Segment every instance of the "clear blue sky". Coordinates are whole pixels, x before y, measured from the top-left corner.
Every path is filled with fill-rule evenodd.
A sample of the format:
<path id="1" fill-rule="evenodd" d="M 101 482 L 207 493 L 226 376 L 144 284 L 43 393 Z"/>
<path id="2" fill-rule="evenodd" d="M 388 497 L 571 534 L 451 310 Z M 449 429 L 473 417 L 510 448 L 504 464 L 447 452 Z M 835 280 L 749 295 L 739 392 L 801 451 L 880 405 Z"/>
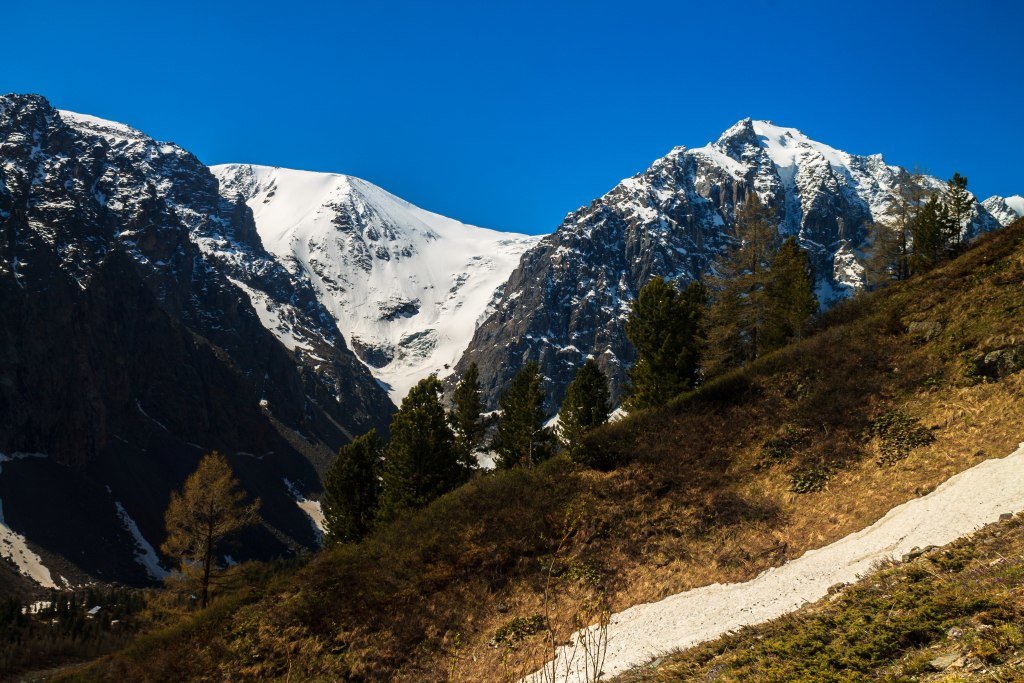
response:
<path id="1" fill-rule="evenodd" d="M 700 146 L 744 116 L 770 119 L 853 153 L 883 152 L 890 163 L 920 166 L 942 177 L 961 170 L 979 195 L 1024 193 L 1024 56 L 1019 44 L 1024 23 L 1024 2 L 987 0 L 760 2 L 603 2 L 486 2 L 306 2 L 302 0 L 231 2 L 20 2 L 6 3 L 1 91 L 43 93 L 57 106 L 129 123 L 155 137 L 180 143 L 208 164 L 239 161 L 348 173 L 365 178 L 425 208 L 480 225 L 538 233 L 553 230 L 562 217 L 678 145 Z"/>

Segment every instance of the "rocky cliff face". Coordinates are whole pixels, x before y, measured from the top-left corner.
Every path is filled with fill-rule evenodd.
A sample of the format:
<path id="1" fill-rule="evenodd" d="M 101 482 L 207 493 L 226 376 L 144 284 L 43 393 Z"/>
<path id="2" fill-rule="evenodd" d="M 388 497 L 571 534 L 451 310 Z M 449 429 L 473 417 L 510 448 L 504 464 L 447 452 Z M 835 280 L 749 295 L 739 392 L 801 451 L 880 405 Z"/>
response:
<path id="1" fill-rule="evenodd" d="M 203 453 L 216 448 L 228 455 L 248 492 L 263 499 L 263 525 L 249 532 L 233 556 L 268 556 L 314 545 L 316 532 L 296 504 L 284 479 L 306 492 L 319 488 L 314 466 L 351 435 L 384 423 L 391 409 L 387 396 L 351 353 L 305 281 L 287 272 L 263 249 L 247 206 L 224 200 L 210 171 L 181 147 L 152 140 L 126 126 L 55 110 L 41 96 L 0 96 L 0 416 L 0 454 L 33 453 L 44 457 L 10 459 L 0 470 L 1 523 L 8 532 L 22 535 L 44 564 L 52 564 L 54 584 L 92 576 L 143 582 L 156 571 L 141 560 L 163 539 L 162 515 L 171 490 L 179 486 Z M 302 349 L 288 349 L 266 329 L 261 318 L 271 307 L 279 317 L 303 332 L 308 342 Z"/>
<path id="2" fill-rule="evenodd" d="M 696 149 L 677 147 L 643 173 L 627 179 L 588 206 L 569 214 L 555 232 L 526 253 L 507 283 L 493 313 L 479 327 L 457 367 L 457 373 L 476 361 L 490 407 L 525 359 L 539 361 L 555 411 L 578 366 L 591 354 L 611 379 L 614 398 L 621 397 L 629 366 L 636 360 L 622 328 L 631 301 L 645 282 L 657 274 L 684 283 L 702 275 L 723 247 L 737 207 L 753 191 L 776 212 L 780 234 L 795 235 L 810 254 L 818 279 L 818 298 L 827 305 L 860 286 L 861 270 L 854 258 L 864 242 L 867 225 L 895 211 L 898 189 L 910 176 L 904 169 L 886 164 L 880 155 L 855 156 L 811 140 L 796 130 L 746 118 L 725 132 L 716 142 Z M 998 220 L 977 203 L 969 226 L 964 229 L 970 235 L 999 226 Z M 939 180 L 927 177 L 927 186 L 940 188 Z"/>
<path id="3" fill-rule="evenodd" d="M 1002 226 L 1006 226 L 1024 216 L 1024 197 L 1017 195 L 1009 197 L 993 196 L 983 201 L 982 205 Z"/>

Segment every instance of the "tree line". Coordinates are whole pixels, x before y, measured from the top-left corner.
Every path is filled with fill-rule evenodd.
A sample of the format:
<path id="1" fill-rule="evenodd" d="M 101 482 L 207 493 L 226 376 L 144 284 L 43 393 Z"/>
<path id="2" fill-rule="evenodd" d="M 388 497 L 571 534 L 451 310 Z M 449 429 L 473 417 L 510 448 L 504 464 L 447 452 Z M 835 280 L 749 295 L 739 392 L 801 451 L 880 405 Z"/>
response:
<path id="1" fill-rule="evenodd" d="M 356 543 L 377 526 L 424 505 L 470 480 L 482 451 L 490 452 L 498 469 L 535 466 L 562 450 L 575 460 L 587 461 L 581 445 L 586 434 L 609 420 L 611 408 L 608 380 L 592 356 L 580 367 L 560 406 L 557 427 L 546 422 L 544 383 L 537 362 L 527 361 L 501 394 L 496 415 L 485 415 L 477 365 L 471 364 L 454 389 L 450 408 L 444 405 L 444 386 L 434 374 L 412 387 L 391 421 L 388 440 L 372 430 L 342 447 L 324 477 L 323 509 L 328 543 Z M 649 280 L 636 295 L 625 325 L 626 336 L 637 352 L 622 405 L 628 412 L 658 406 L 712 378 L 742 366 L 806 333 L 819 307 L 810 259 L 795 237 L 780 237 L 775 212 L 752 191 L 737 212 L 726 244 L 703 277 L 681 288 L 659 276 Z M 958 249 L 971 219 L 974 204 L 965 177 L 955 173 L 940 192 L 926 192 L 921 174 L 912 174 L 900 187 L 895 207 L 886 221 L 869 225 L 866 251 L 861 259 L 868 289 L 877 288 L 927 270 Z M 162 550 L 180 559 L 180 573 L 199 587 L 200 604 L 205 606 L 216 565 L 216 549 L 227 536 L 256 521 L 259 501 L 246 504 L 224 456 L 209 454 L 172 500 L 167 513 L 168 538 Z"/>

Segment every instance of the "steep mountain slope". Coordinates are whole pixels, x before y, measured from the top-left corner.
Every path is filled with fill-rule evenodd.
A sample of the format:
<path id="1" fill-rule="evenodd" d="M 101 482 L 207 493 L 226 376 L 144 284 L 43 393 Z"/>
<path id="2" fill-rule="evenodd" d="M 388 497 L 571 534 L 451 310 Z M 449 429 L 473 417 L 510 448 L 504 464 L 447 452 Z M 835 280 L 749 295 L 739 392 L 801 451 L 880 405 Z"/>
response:
<path id="1" fill-rule="evenodd" d="M 243 200 L 252 210 L 261 241 L 295 278 L 308 279 L 349 343 L 378 379 L 389 387 L 393 399 L 398 403 L 413 384 L 432 372 L 448 376 L 498 290 L 518 263 L 520 255 L 540 238 L 473 227 L 420 209 L 363 180 L 349 176 L 234 164 L 211 168 L 220 181 L 220 192 L 227 201 Z M 280 338 L 289 339 L 294 333 L 288 324 L 273 326 Z"/>
<path id="2" fill-rule="evenodd" d="M 684 282 L 701 276 L 724 245 L 737 208 L 752 190 L 777 212 L 780 234 L 795 235 L 809 252 L 818 277 L 818 297 L 825 305 L 837 301 L 861 285 L 861 270 L 854 257 L 865 240 L 867 225 L 894 212 L 897 189 L 909 179 L 906 170 L 886 164 L 880 155 L 858 157 L 809 139 L 797 130 L 747 118 L 726 131 L 716 142 L 697 149 L 676 148 L 641 174 L 625 180 L 601 198 L 567 216 L 557 230 L 524 255 L 520 266 L 512 273 L 493 314 L 478 328 L 456 371 L 477 362 L 490 406 L 524 359 L 537 359 L 548 382 L 552 410 L 559 405 L 564 388 L 589 354 L 612 379 L 613 397 L 618 398 L 634 356 L 622 329 L 630 302 L 647 279 L 659 275 Z M 987 210 L 975 203 L 968 236 L 1000 226 Z M 941 187 L 936 178 L 925 178 L 927 186 Z"/>
<path id="3" fill-rule="evenodd" d="M 983 237 L 959 258 L 910 281 L 839 304 L 822 318 L 814 334 L 657 409 L 636 413 L 589 436 L 583 453 L 609 463 L 610 471 L 587 470 L 558 457 L 534 469 L 503 471 L 481 476 L 422 510 L 377 530 L 361 544 L 334 548 L 313 557 L 306 566 L 233 594 L 198 617 L 145 637 L 124 652 L 83 671 L 76 680 L 181 680 L 210 675 L 232 680 L 510 681 L 529 673 L 550 657 L 553 646 L 569 641 L 578 622 L 702 586 L 741 582 L 872 525 L 895 506 L 923 497 L 956 474 L 1017 448 L 1024 430 L 1024 342 L 1017 322 L 1024 282 L 1024 220 Z"/>
<path id="4" fill-rule="evenodd" d="M 1004 198 L 996 195 L 989 198 L 982 202 L 982 206 L 1002 225 L 1008 225 L 1021 217 L 1024 217 L 1024 197 L 1017 195 Z"/>
<path id="5" fill-rule="evenodd" d="M 267 557 L 316 545 L 316 533 L 285 484 L 285 477 L 306 493 L 320 486 L 312 461 L 325 458 L 351 434 L 386 420 L 390 401 L 327 323 L 308 287 L 284 272 L 260 247 L 248 209 L 222 201 L 215 179 L 195 157 L 175 145 L 156 142 L 129 127 L 55 109 L 39 96 L 8 95 L 0 98 L 0 410 L 0 453 L 7 454 L 0 473 L 3 526 L 25 540 L 57 585 L 93 577 L 143 583 L 157 572 L 152 551 L 163 538 L 163 513 L 171 490 L 179 486 L 203 453 L 216 448 L 228 455 L 248 492 L 263 499 L 263 524 L 249 532 L 233 555 Z M 235 278 L 291 301 L 298 319 L 324 334 L 315 360 L 288 350 L 267 331 Z M 232 258 L 244 247 L 253 256 L 235 269 Z"/>

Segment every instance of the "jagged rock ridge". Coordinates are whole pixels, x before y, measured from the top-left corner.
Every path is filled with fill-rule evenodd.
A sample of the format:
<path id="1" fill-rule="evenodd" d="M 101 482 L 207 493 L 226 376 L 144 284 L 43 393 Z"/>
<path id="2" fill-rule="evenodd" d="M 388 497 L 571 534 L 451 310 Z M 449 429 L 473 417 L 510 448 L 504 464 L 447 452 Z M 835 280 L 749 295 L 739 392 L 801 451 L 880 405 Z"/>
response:
<path id="1" fill-rule="evenodd" d="M 630 303 L 643 283 L 658 274 L 684 283 L 702 275 L 723 247 L 737 208 L 753 190 L 776 212 L 780 234 L 796 236 L 809 253 L 818 276 L 818 298 L 827 305 L 861 286 L 862 270 L 855 259 L 871 220 L 882 220 L 896 210 L 896 194 L 909 177 L 907 170 L 887 164 L 880 155 L 860 156 L 843 152 L 808 138 L 797 130 L 747 118 L 726 131 L 717 141 L 696 149 L 676 148 L 639 175 L 626 179 L 601 198 L 567 216 L 557 230 L 525 254 L 503 290 L 492 314 L 479 326 L 456 372 L 476 361 L 489 405 L 493 407 L 501 390 L 526 359 L 539 360 L 554 411 L 580 363 L 592 355 L 611 379 L 614 398 L 620 398 L 634 355 L 622 329 Z M 983 206 L 976 202 L 966 236 L 998 227 L 1001 223 Z M 925 177 L 925 185 L 938 189 L 941 181 Z"/>

